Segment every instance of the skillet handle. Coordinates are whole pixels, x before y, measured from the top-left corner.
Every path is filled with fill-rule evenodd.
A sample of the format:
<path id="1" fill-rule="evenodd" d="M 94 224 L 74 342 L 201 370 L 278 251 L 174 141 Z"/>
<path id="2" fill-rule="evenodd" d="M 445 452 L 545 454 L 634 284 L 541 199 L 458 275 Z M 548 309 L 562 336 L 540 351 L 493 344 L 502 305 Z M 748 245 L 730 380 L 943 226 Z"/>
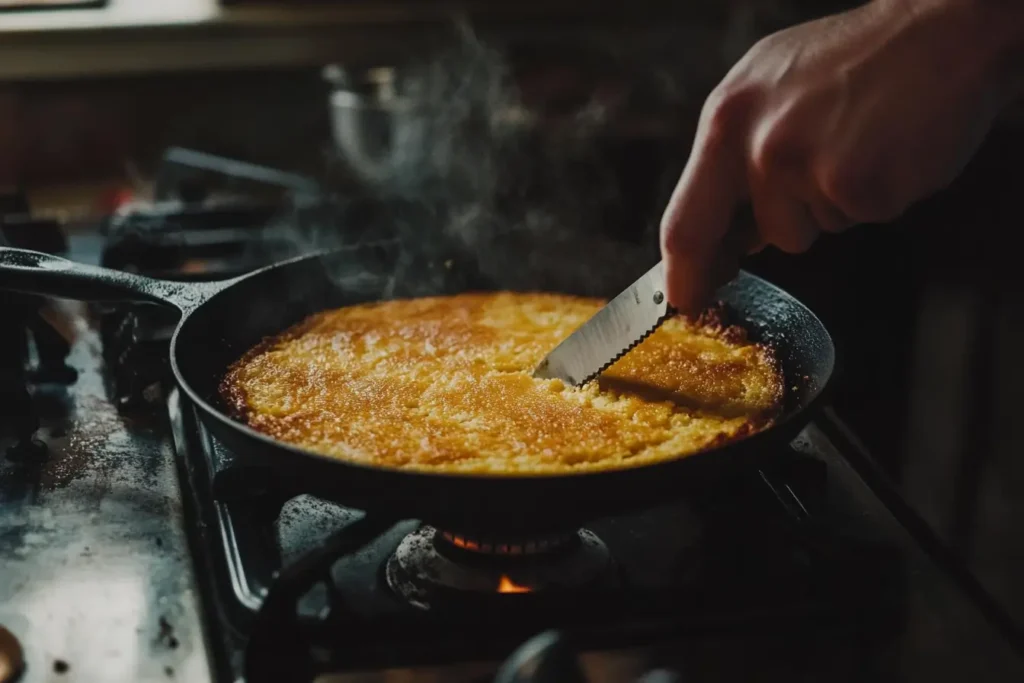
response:
<path id="1" fill-rule="evenodd" d="M 173 305 L 183 312 L 191 310 L 225 287 L 229 282 L 188 283 L 159 280 L 136 274 L 79 263 L 45 253 L 0 246 L 0 289 L 84 301 L 131 301 Z"/>

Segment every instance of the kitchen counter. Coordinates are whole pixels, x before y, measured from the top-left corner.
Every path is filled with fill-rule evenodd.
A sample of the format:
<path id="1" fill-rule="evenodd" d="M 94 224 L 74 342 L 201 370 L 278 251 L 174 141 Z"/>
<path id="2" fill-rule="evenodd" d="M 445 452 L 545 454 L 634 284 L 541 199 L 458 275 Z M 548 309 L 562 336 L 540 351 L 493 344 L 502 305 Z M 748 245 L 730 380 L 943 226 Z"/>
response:
<path id="1" fill-rule="evenodd" d="M 25 655 L 24 683 L 48 681 L 182 681 L 205 683 L 211 676 L 200 619 L 199 596 L 191 564 L 171 442 L 162 419 L 122 417 L 106 398 L 97 358 L 101 352 L 97 332 L 82 318 L 83 304 L 65 304 L 75 341 L 67 363 L 79 371 L 78 381 L 65 391 L 56 387 L 37 394 L 36 402 L 45 412 L 40 437 L 49 447 L 48 459 L 14 464 L 1 454 L 11 441 L 0 437 L 0 624 L 14 635 Z"/>

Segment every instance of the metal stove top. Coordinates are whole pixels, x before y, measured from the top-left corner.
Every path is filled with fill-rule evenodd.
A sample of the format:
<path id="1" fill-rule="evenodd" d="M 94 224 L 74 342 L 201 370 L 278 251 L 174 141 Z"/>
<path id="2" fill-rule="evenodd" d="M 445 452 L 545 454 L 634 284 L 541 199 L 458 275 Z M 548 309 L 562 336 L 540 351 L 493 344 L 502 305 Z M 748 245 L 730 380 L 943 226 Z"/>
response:
<path id="1" fill-rule="evenodd" d="M 198 424 L 189 406 L 175 393 L 170 402 L 177 451 L 199 530 L 200 553 L 210 561 L 202 575 L 210 577 L 210 596 L 235 632 L 266 641 L 271 650 L 243 650 L 242 642 L 228 638 L 224 649 L 243 655 L 232 664 L 266 681 L 260 673 L 280 665 L 286 670 L 376 667 L 460 660 L 468 651 L 502 658 L 520 643 L 547 628 L 562 627 L 579 642 L 611 647 L 704 630 L 771 631 L 830 622 L 843 631 L 851 621 L 898 619 L 903 593 L 902 558 L 872 539 L 861 539 L 834 528 L 824 531 L 824 462 L 807 454 L 812 444 L 767 458 L 764 468 L 719 487 L 712 496 L 624 517 L 595 521 L 587 530 L 607 544 L 615 567 L 613 580 L 578 590 L 469 596 L 422 608 L 412 607 L 387 587 L 383 569 L 402 539 L 419 528 L 417 520 L 378 520 L 323 500 L 277 491 L 232 462 L 232 456 Z M 312 662 L 312 648 L 340 640 L 347 643 L 325 662 Z M 291 642 L 280 634 L 308 627 L 311 643 Z M 299 572 L 290 569 L 308 560 L 311 548 L 324 556 Z"/>
<path id="2" fill-rule="evenodd" d="M 231 455 L 197 425 L 190 407 L 173 389 L 160 362 L 168 324 L 149 308 L 94 308 L 5 295 L 0 307 L 20 324 L 1 333 L 0 340 L 12 352 L 0 371 L 0 387 L 18 408 L 1 415 L 3 446 L 14 447 L 0 468 L 0 624 L 13 633 L 27 663 L 23 680 L 143 681 L 330 680 L 339 682 L 573 680 L 626 683 L 656 669 L 672 670 L 683 681 L 897 681 L 1024 680 L 1021 640 L 1012 625 L 889 490 L 855 440 L 828 410 L 780 453 L 766 453 L 763 467 L 680 504 L 594 522 L 587 528 L 607 545 L 617 580 L 566 593 L 507 593 L 428 610 L 411 607 L 386 587 L 384 566 L 404 536 L 420 527 L 416 520 L 377 519 L 273 485 L 234 465 Z M 498 666 L 528 639 L 555 629 L 583 672 L 566 670 L 575 660 L 548 649 L 543 667 L 533 657 L 499 674 Z M 111 252 L 110 232 L 51 245 L 76 259 L 95 262 L 129 251 Z"/>
<path id="3" fill-rule="evenodd" d="M 415 609 L 394 596 L 384 582 L 383 567 L 403 537 L 420 527 L 416 520 L 374 520 L 352 510 L 302 495 L 291 497 L 245 490 L 245 475 L 235 471 L 231 484 L 217 486 L 217 473 L 232 472 L 231 456 L 190 416 L 190 408 L 174 395 L 170 403 L 178 456 L 191 497 L 187 509 L 197 517 L 207 599 L 225 625 L 215 647 L 227 657 L 220 663 L 229 675 L 248 675 L 249 681 L 274 680 L 284 671 L 329 674 L 333 681 L 491 681 L 502 661 L 527 638 L 557 628 L 582 658 L 587 681 L 632 681 L 657 668 L 678 672 L 682 680 L 958 680 L 976 671 L 989 680 L 1012 680 L 1024 671 L 1013 637 L 1000 631 L 1004 623 L 974 587 L 943 571 L 870 489 L 855 465 L 871 469 L 858 453 L 848 460 L 836 449 L 843 430 L 832 415 L 807 428 L 787 451 L 767 456 L 764 467 L 719 488 L 708 497 L 593 523 L 587 527 L 608 544 L 621 578 L 614 586 L 567 593 L 499 595 L 455 608 Z"/>

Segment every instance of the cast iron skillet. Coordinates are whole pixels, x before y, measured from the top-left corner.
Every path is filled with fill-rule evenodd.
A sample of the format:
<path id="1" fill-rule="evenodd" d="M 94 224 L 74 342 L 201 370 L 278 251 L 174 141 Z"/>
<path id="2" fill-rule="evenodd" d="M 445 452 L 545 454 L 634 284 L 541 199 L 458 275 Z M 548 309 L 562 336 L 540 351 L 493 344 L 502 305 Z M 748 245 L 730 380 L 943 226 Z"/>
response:
<path id="1" fill-rule="evenodd" d="M 321 456 L 274 440 L 228 417 L 218 397 L 217 387 L 228 366 L 259 341 L 324 308 L 407 295 L 393 283 L 394 258 L 382 247 L 365 246 L 310 255 L 280 263 L 229 281 L 193 283 L 171 282 L 75 263 L 42 253 L 0 247 L 0 288 L 87 301 L 134 300 L 175 306 L 183 313 L 170 346 L 170 360 L 177 383 L 194 404 L 199 418 L 239 459 L 287 491 L 308 493 L 367 511 L 418 519 L 462 533 L 515 534 L 571 528 L 590 520 L 681 497 L 695 488 L 708 489 L 718 476 L 755 463 L 767 453 L 792 439 L 805 423 L 833 373 L 834 345 L 824 326 L 804 305 L 774 286 L 745 272 L 719 291 L 719 297 L 755 337 L 775 346 L 787 380 L 784 413 L 771 429 L 699 454 L 633 469 L 563 476 L 490 476 L 422 473 L 367 466 Z"/>

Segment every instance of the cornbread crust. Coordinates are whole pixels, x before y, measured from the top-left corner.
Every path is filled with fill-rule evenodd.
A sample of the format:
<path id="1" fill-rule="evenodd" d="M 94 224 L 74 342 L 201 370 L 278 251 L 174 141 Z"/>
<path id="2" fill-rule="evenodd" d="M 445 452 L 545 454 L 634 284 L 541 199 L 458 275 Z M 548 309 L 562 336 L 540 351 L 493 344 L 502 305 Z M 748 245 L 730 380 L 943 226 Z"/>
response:
<path id="1" fill-rule="evenodd" d="M 605 304 L 600 300 L 554 294 L 501 292 L 387 301 L 321 312 L 256 346 L 230 367 L 220 386 L 220 395 L 234 418 L 275 439 L 326 455 L 373 466 L 492 475 L 543 475 L 624 468 L 685 456 L 768 427 L 780 409 L 784 385 L 779 365 L 769 348 L 749 341 L 743 328 L 725 325 L 717 308 L 692 321 L 680 316 L 670 319 L 595 381 L 579 388 L 530 377 L 534 367 L 555 346 Z"/>

